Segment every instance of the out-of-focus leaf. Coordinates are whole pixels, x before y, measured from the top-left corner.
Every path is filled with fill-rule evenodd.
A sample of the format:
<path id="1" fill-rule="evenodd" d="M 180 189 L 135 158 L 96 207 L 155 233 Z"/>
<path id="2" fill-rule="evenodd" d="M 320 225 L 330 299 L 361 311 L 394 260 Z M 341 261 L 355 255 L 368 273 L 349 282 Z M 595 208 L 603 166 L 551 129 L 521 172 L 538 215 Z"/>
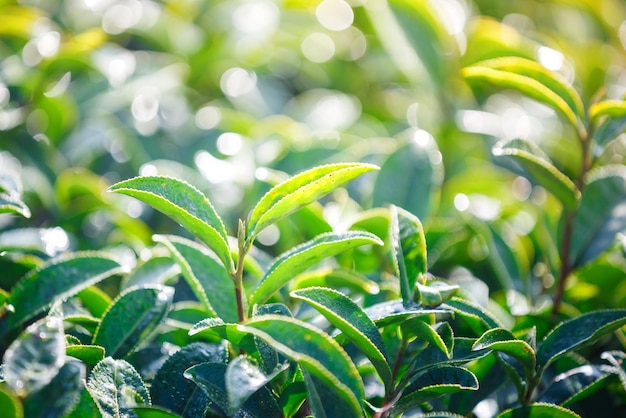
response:
<path id="1" fill-rule="evenodd" d="M 607 378 L 612 375 L 608 369 L 608 366 L 599 366 L 585 365 L 580 367 L 569 370 L 556 376 L 546 390 L 542 392 L 538 400 L 541 402 L 566 406 L 574 403 L 578 400 L 584 398 L 607 384 Z"/>
<path id="2" fill-rule="evenodd" d="M 35 392 L 28 395 L 24 401 L 24 415 L 30 418 L 63 418 L 78 403 L 86 374 L 86 369 L 84 365 L 77 361 L 67 361 L 63 366 L 49 384 Z"/>
<path id="3" fill-rule="evenodd" d="M 307 390 L 307 397 L 313 416 L 318 417 L 336 417 L 355 418 L 363 416 L 362 412 L 355 411 L 354 407 L 338 394 L 331 385 L 321 379 L 317 376 L 305 370 L 303 372 L 304 380 Z"/>
<path id="4" fill-rule="evenodd" d="M 180 418 L 181 415 L 176 414 L 165 409 L 153 406 L 143 406 L 131 408 L 133 413 L 137 418 Z"/>
<path id="5" fill-rule="evenodd" d="M 392 416 L 396 416 L 431 400 L 463 390 L 478 390 L 479 383 L 476 377 L 472 372 L 465 368 L 453 366 L 442 366 L 429 369 L 416 377 L 415 381 L 404 390 L 402 396 L 394 406 L 392 410 Z"/>
<path id="6" fill-rule="evenodd" d="M 376 369 L 389 393 L 393 389 L 392 375 L 387 358 L 386 351 L 381 335 L 376 326 L 362 309 L 346 296 L 335 290 L 326 288 L 309 288 L 291 292 L 292 297 L 303 300 L 311 305 L 353 342 L 368 358 Z"/>
<path id="7" fill-rule="evenodd" d="M 534 370 L 536 363 L 535 353 L 528 343 L 522 340 L 518 340 L 510 331 L 502 328 L 495 328 L 485 332 L 474 344 L 472 350 L 478 350 L 489 349 L 505 353 L 515 358 L 522 364 L 529 375 Z"/>
<path id="8" fill-rule="evenodd" d="M 242 407 L 247 400 L 255 393 L 288 367 L 288 363 L 281 367 L 277 368 L 267 375 L 257 362 L 246 356 L 240 355 L 228 363 L 224 379 L 229 403 L 229 414 L 233 414 Z"/>
<path id="9" fill-rule="evenodd" d="M 166 286 L 131 288 L 119 295 L 103 317 L 93 339 L 93 343 L 104 348 L 109 357 L 121 358 L 132 352 L 152 334 L 165 317 L 170 307 L 174 293 L 174 289 Z"/>
<path id="10" fill-rule="evenodd" d="M 442 318 L 448 316 L 451 311 L 443 309 L 426 309 L 414 304 L 406 306 L 403 300 L 393 300 L 376 304 L 365 308 L 365 311 L 372 321 L 380 328 L 388 326 L 392 324 L 402 322 L 409 318 L 417 317 L 432 316 Z"/>
<path id="11" fill-rule="evenodd" d="M 163 285 L 167 284 L 167 281 L 180 273 L 180 269 L 176 263 L 168 257 L 154 257 L 149 259 L 130 273 L 124 284 L 124 288 L 128 288 L 133 286 L 150 285 Z"/>
<path id="12" fill-rule="evenodd" d="M 548 160 L 518 147 L 519 140 L 505 143 L 498 143 L 492 150 L 493 155 L 499 158 L 506 157 L 511 158 L 521 165 L 526 172 L 539 184 L 555 196 L 563 205 L 567 211 L 571 211 L 577 207 L 581 194 L 577 189 L 573 181 L 560 171 Z"/>
<path id="13" fill-rule="evenodd" d="M 601 310 L 584 314 L 560 324 L 548 334 L 539 347 L 537 351 L 537 367 L 540 373 L 551 363 L 556 360 L 559 356 L 588 344 L 592 343 L 602 336 L 617 329 L 626 324 L 626 309 L 619 310 Z"/>
<path id="14" fill-rule="evenodd" d="M 399 279 L 402 298 L 406 303 L 413 301 L 415 297 L 417 277 L 426 272 L 427 266 L 426 243 L 422 225 L 418 218 L 406 211 L 395 206 L 391 206 L 390 211 L 391 215 L 389 235 L 391 239 L 391 244 L 393 249 L 392 254 L 395 273 Z"/>
<path id="15" fill-rule="evenodd" d="M 176 236 L 154 235 L 155 241 L 163 243 L 171 252 L 174 259 L 178 264 L 185 278 L 196 296 L 208 311 L 218 316 L 227 322 L 234 322 L 238 320 L 237 308 L 234 297 L 235 293 L 234 282 L 223 267 L 207 249 L 192 241 Z"/>
<path id="16" fill-rule="evenodd" d="M 580 123 L 575 113 L 564 99 L 541 82 L 531 77 L 517 74 L 508 71 L 500 70 L 477 65 L 468 67 L 462 70 L 463 77 L 472 85 L 482 84 L 515 90 L 549 106 L 564 116 L 571 126 L 578 128 Z"/>
<path id="17" fill-rule="evenodd" d="M 388 157 L 377 176 L 373 193 L 373 206 L 382 207 L 391 204 L 401 207 L 421 219 L 426 219 L 436 210 L 443 180 L 443 170 L 435 140 L 423 130 L 423 138 L 410 140 L 408 144 L 400 147 Z"/>
<path id="18" fill-rule="evenodd" d="M 455 312 L 455 314 L 466 320 L 472 329 L 480 335 L 492 328 L 503 328 L 502 324 L 490 313 L 480 306 L 469 301 L 454 296 L 453 298 L 442 305 L 442 308 L 451 310 Z"/>
<path id="19" fill-rule="evenodd" d="M 507 410 L 498 415 L 497 418 L 542 418 L 546 417 L 555 418 L 580 418 L 580 416 L 574 412 L 570 410 L 556 405 L 550 404 L 535 403 L 527 406 Z"/>
<path id="20" fill-rule="evenodd" d="M 150 397 L 143 381 L 138 373 L 128 362 L 107 357 L 95 366 L 90 375 L 87 381 L 87 389 L 96 403 L 103 418 L 117 418 L 121 416 L 132 416 L 131 408 L 142 405 L 150 405 Z"/>
<path id="21" fill-rule="evenodd" d="M 25 203 L 21 201 L 18 197 L 4 193 L 0 192 L 0 213 L 11 213 L 18 214 L 26 218 L 30 218 L 31 214 L 30 210 Z"/>
<path id="22" fill-rule="evenodd" d="M 570 259 L 574 260 L 576 265 L 582 265 L 595 258 L 607 249 L 615 240 L 617 233 L 626 231 L 626 166 L 620 165 L 609 165 L 591 171 L 586 178 L 584 192 L 574 222 L 570 251 Z M 560 226 L 562 230 L 564 220 L 562 220 Z"/>
<path id="23" fill-rule="evenodd" d="M 84 385 L 80 392 L 80 396 L 78 402 L 74 408 L 71 412 L 66 418 L 102 418 L 97 406 L 92 397 L 88 391 Z"/>
<path id="24" fill-rule="evenodd" d="M 192 343 L 169 357 L 157 373 L 151 385 L 150 392 L 153 404 L 161 406 L 186 418 L 190 418 L 198 416 L 204 416 L 209 405 L 209 399 L 204 391 L 193 382 L 183 376 L 186 370 L 198 364 L 205 363 L 226 363 L 226 350 L 224 345 L 213 345 L 202 343 Z"/>
<path id="25" fill-rule="evenodd" d="M 70 297 L 82 290 L 110 276 L 120 273 L 123 269 L 117 261 L 101 253 L 77 253 L 52 260 L 41 267 L 28 273 L 25 277 L 20 280 L 12 290 L 8 303 L 14 307 L 15 312 L 10 315 L 0 327 L 4 332 L 22 324 L 47 308 L 56 300 L 62 300 Z"/>
<path id="26" fill-rule="evenodd" d="M 331 233 L 323 234 L 280 255 L 274 262 L 262 279 L 250 300 L 251 306 L 265 302 L 272 294 L 278 290 L 297 274 L 305 270 L 325 258 L 333 256 L 339 253 L 358 246 L 368 244 L 382 245 L 382 241 L 374 235 L 369 233 L 356 231 L 348 231 L 343 233 Z"/>
<path id="27" fill-rule="evenodd" d="M 225 226 L 209 200 L 199 190 L 185 182 L 173 178 L 154 176 L 138 177 L 117 183 L 110 187 L 110 191 L 129 195 L 146 203 L 173 219 L 195 235 L 214 251 L 229 272 L 234 270 L 233 263 L 228 244 Z"/>
<path id="28" fill-rule="evenodd" d="M 65 342 L 62 319 L 54 317 L 46 317 L 31 325 L 11 344 L 4 355 L 2 371 L 7 384 L 17 394 L 25 395 L 35 392 L 50 383 L 65 363 Z"/>
<path id="29" fill-rule="evenodd" d="M 302 207 L 320 198 L 345 183 L 367 172 L 378 169 L 375 165 L 360 163 L 340 163 L 319 166 L 301 173 L 270 189 L 255 206 L 249 215 L 247 227 L 248 236 L 253 237 L 266 227 L 287 216 Z"/>
<path id="30" fill-rule="evenodd" d="M 290 289 L 295 290 L 310 287 L 348 288 L 356 292 L 372 294 L 379 294 L 380 288 L 376 282 L 357 272 L 349 270 L 326 267 L 298 274 L 290 283 Z"/>
<path id="31" fill-rule="evenodd" d="M 12 393 L 4 387 L 0 387 L 0 410 L 3 411 L 3 416 L 6 416 L 6 418 L 24 418 L 23 408 L 22 404 L 18 398 Z"/>
<path id="32" fill-rule="evenodd" d="M 597 123 L 602 116 L 607 116 L 611 118 L 621 118 L 626 117 L 626 102 L 617 100 L 604 100 L 606 101 L 601 101 L 594 104 L 589 108 L 589 117 L 593 123 Z"/>

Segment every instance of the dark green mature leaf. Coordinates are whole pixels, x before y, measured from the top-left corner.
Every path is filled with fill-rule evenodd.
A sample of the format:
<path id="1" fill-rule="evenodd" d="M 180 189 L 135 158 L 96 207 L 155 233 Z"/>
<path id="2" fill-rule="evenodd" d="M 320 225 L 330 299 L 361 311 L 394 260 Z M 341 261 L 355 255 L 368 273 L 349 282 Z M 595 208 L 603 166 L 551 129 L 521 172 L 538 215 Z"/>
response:
<path id="1" fill-rule="evenodd" d="M 550 385 L 541 395 L 538 400 L 541 402 L 566 406 L 574 403 L 578 400 L 583 399 L 603 386 L 607 384 L 607 380 L 612 374 L 609 366 L 584 365 L 560 374 L 555 377 Z"/>
<path id="2" fill-rule="evenodd" d="M 11 392 L 4 387 L 0 387 L 0 411 L 2 411 L 3 417 L 10 418 L 24 418 L 23 406 L 19 399 Z"/>
<path id="3" fill-rule="evenodd" d="M 26 218 L 30 218 L 31 214 L 30 209 L 16 196 L 5 193 L 0 192 L 0 213 L 11 213 L 20 215 Z"/>
<path id="4" fill-rule="evenodd" d="M 481 334 L 491 328 L 503 328 L 502 324 L 490 313 L 480 306 L 469 301 L 456 297 L 455 297 L 440 306 L 443 308 L 454 311 L 455 314 L 465 319 L 472 329 L 479 334 Z"/>
<path id="5" fill-rule="evenodd" d="M 524 75 L 517 74 L 507 71 L 477 65 L 464 68 L 462 71 L 463 77 L 471 84 L 483 83 L 493 86 L 515 90 L 549 106 L 564 116 L 571 126 L 578 128 L 580 123 L 576 114 L 565 100 L 544 84 L 534 78 Z"/>
<path id="6" fill-rule="evenodd" d="M 50 383 L 39 390 L 28 395 L 24 401 L 24 415 L 30 418 L 63 418 L 78 403 L 86 374 L 86 369 L 84 365 L 77 361 L 69 361 L 60 369 L 58 373 Z"/>
<path id="7" fill-rule="evenodd" d="M 432 316 L 441 319 L 450 315 L 451 310 L 439 309 L 425 309 L 416 304 L 411 304 L 406 306 L 403 300 L 393 300 L 376 304 L 365 308 L 365 312 L 374 323 L 380 328 L 393 324 L 402 322 L 410 318 L 417 317 Z"/>
<path id="8" fill-rule="evenodd" d="M 367 172 L 379 169 L 374 165 L 362 163 L 340 163 L 320 166 L 311 169 L 292 177 L 269 190 L 254 207 L 249 216 L 247 226 L 247 237 L 255 237 L 261 230 L 325 195 L 345 183 Z"/>
<path id="9" fill-rule="evenodd" d="M 584 193 L 574 220 L 574 226 L 570 249 L 570 258 L 575 261 L 577 265 L 582 265 L 595 258 L 603 252 L 614 242 L 616 233 L 626 231 L 626 166 L 620 165 L 611 165 L 601 167 L 590 172 L 586 178 Z M 565 220 L 562 220 L 561 229 Z"/>
<path id="10" fill-rule="evenodd" d="M 490 352 L 486 350 L 478 351 L 472 351 L 472 347 L 475 339 L 460 337 L 454 338 L 452 355 L 449 359 L 442 350 L 434 345 L 429 345 L 416 357 L 415 362 L 414 370 L 418 371 L 444 365 L 461 365 L 484 357 Z"/>
<path id="11" fill-rule="evenodd" d="M 31 325 L 12 343 L 4 354 L 2 371 L 7 384 L 16 394 L 26 395 L 36 391 L 48 384 L 57 374 L 65 362 L 65 340 L 62 319 L 55 317 L 46 317 Z"/>
<path id="12" fill-rule="evenodd" d="M 88 253 L 77 253 L 55 259 L 47 263 L 42 267 L 30 272 L 16 284 L 11 293 L 8 303 L 14 307 L 14 313 L 8 316 L 4 325 L 0 324 L 0 334 L 20 325 L 42 312 L 57 300 L 62 300 L 70 297 L 82 290 L 110 276 L 120 273 L 123 269 L 117 261 L 101 253 Z"/>
<path id="13" fill-rule="evenodd" d="M 125 194 L 136 198 L 148 204 L 173 219 L 195 235 L 214 251 L 229 272 L 235 271 L 228 244 L 226 230 L 222 220 L 219 216 L 206 196 L 194 187 L 183 181 L 169 177 L 151 176 L 145 177 L 138 177 L 117 183 L 110 187 L 109 191 Z"/>
<path id="14" fill-rule="evenodd" d="M 175 260 L 181 268 L 184 277 L 197 297 L 208 311 L 213 313 L 221 318 L 226 322 L 236 322 L 238 318 L 237 307 L 235 301 L 235 287 L 232 279 L 223 267 L 205 247 L 184 238 L 175 236 L 155 235 L 154 240 L 167 246 Z"/>
<path id="15" fill-rule="evenodd" d="M 501 328 L 495 328 L 485 332 L 473 345 L 473 350 L 480 350 L 489 349 L 505 353 L 515 358 L 523 365 L 525 370 L 530 373 L 535 368 L 536 362 L 535 352 L 526 341 L 516 339 L 514 335 L 508 330 Z"/>
<path id="16" fill-rule="evenodd" d="M 227 396 L 225 377 L 227 365 L 221 363 L 204 363 L 191 367 L 183 375 L 194 382 L 204 390 L 212 403 L 225 415 L 229 408 L 228 394 Z M 273 394 L 265 386 L 252 394 L 243 405 L 235 414 L 231 415 L 236 418 L 259 418 L 280 416 L 280 408 Z"/>
<path id="17" fill-rule="evenodd" d="M 102 417 L 95 402 L 84 385 L 80 392 L 80 396 L 77 404 L 71 412 L 66 418 L 102 418 Z"/>
<path id="18" fill-rule="evenodd" d="M 539 347 L 537 351 L 537 366 L 540 374 L 551 363 L 556 360 L 559 356 L 588 344 L 592 343 L 602 336 L 617 329 L 626 324 L 626 309 L 618 310 L 603 310 L 588 313 L 562 323 L 555 328 L 548 334 Z"/>
<path id="19" fill-rule="evenodd" d="M 580 418 L 580 416 L 574 412 L 568 409 L 552 404 L 535 403 L 530 405 L 507 410 L 498 415 L 497 418 L 548 418 L 546 417 L 555 418 Z"/>
<path id="20" fill-rule="evenodd" d="M 337 393 L 331 385 L 304 370 L 303 374 L 308 396 L 307 397 L 312 414 L 316 418 L 344 417 L 347 418 L 358 418 L 364 415 L 355 411 L 353 406 Z"/>
<path id="21" fill-rule="evenodd" d="M 534 61 L 519 57 L 504 57 L 483 61 L 473 64 L 475 66 L 485 67 L 508 72 L 532 78 L 536 80 L 551 90 L 563 99 L 580 120 L 584 119 L 585 110 L 580 96 L 567 80 L 559 73 L 548 70 L 540 64 Z"/>
<path id="22" fill-rule="evenodd" d="M 175 289 L 165 286 L 146 287 L 131 288 L 119 295 L 105 314 L 93 338 L 93 344 L 103 347 L 106 351 L 108 356 L 118 358 L 126 356 L 147 340 L 165 318 L 170 308 Z"/>
<path id="23" fill-rule="evenodd" d="M 422 141 L 412 140 L 407 144 L 399 148 L 387 158 L 376 179 L 373 194 L 373 206 L 378 207 L 385 207 L 390 204 L 401 207 L 421 219 L 427 219 L 435 210 L 439 202 L 439 196 L 443 179 L 443 169 L 440 161 L 434 157 L 440 155 L 434 140 L 424 131 L 426 140 Z"/>
<path id="24" fill-rule="evenodd" d="M 402 209 L 392 205 L 390 208 L 391 215 L 389 236 L 391 240 L 392 252 L 395 273 L 399 279 L 402 298 L 405 303 L 415 300 L 416 282 L 418 277 L 426 272 L 427 267 L 426 244 L 423 228 L 419 219 L 410 213 Z"/>
<path id="25" fill-rule="evenodd" d="M 105 349 L 102 347 L 94 345 L 67 345 L 66 348 L 66 355 L 76 358 L 80 360 L 89 365 L 93 366 L 105 358 Z"/>
<path id="26" fill-rule="evenodd" d="M 519 140 L 502 143 L 500 141 L 492 150 L 493 155 L 497 157 L 510 157 L 520 164 L 527 173 L 539 184 L 555 196 L 563 205 L 567 211 L 572 211 L 577 207 L 581 194 L 577 189 L 573 181 L 555 167 L 547 157 L 543 157 L 528 151 L 529 147 L 523 149 L 518 147 Z"/>
<path id="27" fill-rule="evenodd" d="M 254 318 L 246 322 L 245 326 L 240 325 L 239 328 L 257 336 L 279 352 L 291 360 L 298 363 L 310 373 L 333 389 L 352 409 L 357 414 L 361 412 L 360 400 L 365 398 L 363 384 L 354 364 L 338 343 L 329 336 L 318 329 L 302 321 L 282 316 L 267 315 Z"/>
<path id="28" fill-rule="evenodd" d="M 362 309 L 349 298 L 336 290 L 325 288 L 309 288 L 291 292 L 292 297 L 303 300 L 311 305 L 317 310 L 354 343 L 368 358 L 376 369 L 389 393 L 393 388 L 392 376 L 387 357 L 386 350 L 378 328 Z"/>
<path id="29" fill-rule="evenodd" d="M 140 376 L 137 372 L 128 362 L 107 357 L 95 366 L 90 375 L 86 385 L 88 391 L 96 403 L 103 418 L 118 418 L 121 416 L 132 416 L 131 408 L 142 405 L 150 405 L 150 398 L 147 390 Z"/>
<path id="30" fill-rule="evenodd" d="M 250 306 L 263 303 L 297 274 L 316 264 L 325 258 L 331 257 L 339 253 L 358 246 L 368 244 L 383 245 L 382 241 L 376 236 L 367 232 L 349 231 L 342 233 L 329 233 L 323 234 L 280 255 L 274 262 L 260 282 L 256 290 L 250 299 Z"/>
<path id="31" fill-rule="evenodd" d="M 227 357 L 227 352 L 224 345 L 213 345 L 202 343 L 192 343 L 170 356 L 156 374 L 151 386 L 150 391 L 153 404 L 161 406 L 186 418 L 191 418 L 204 415 L 209 405 L 209 399 L 204 391 L 193 382 L 184 377 L 185 370 L 202 363 L 226 363 Z"/>
<path id="32" fill-rule="evenodd" d="M 417 376 L 414 382 L 404 390 L 402 396 L 392 409 L 392 416 L 397 416 L 412 408 L 417 407 L 422 404 L 436 398 L 458 392 L 464 390 L 477 390 L 479 386 L 476 376 L 469 370 L 461 367 L 451 366 L 442 366 L 429 369 Z"/>
<path id="33" fill-rule="evenodd" d="M 590 120 L 594 123 L 598 123 L 599 119 L 605 116 L 613 118 L 621 118 L 626 117 L 626 102 L 619 100 L 605 100 L 593 104 L 589 109 L 589 116 Z"/>
<path id="34" fill-rule="evenodd" d="M 266 374 L 258 363 L 250 357 L 244 355 L 240 355 L 228 363 L 225 375 L 225 385 L 229 402 L 228 413 L 232 414 L 239 410 L 250 397 L 274 378 L 288 368 L 288 363 L 275 369 L 271 373 Z"/>

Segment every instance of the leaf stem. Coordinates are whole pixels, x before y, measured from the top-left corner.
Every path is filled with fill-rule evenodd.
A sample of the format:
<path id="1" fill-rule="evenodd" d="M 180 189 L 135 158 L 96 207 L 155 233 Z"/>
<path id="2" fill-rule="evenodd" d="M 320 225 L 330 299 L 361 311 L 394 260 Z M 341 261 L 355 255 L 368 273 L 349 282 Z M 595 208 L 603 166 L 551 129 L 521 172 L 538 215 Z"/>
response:
<path id="1" fill-rule="evenodd" d="M 237 305 L 238 319 L 240 323 L 247 319 L 246 308 L 246 299 L 245 290 L 243 284 L 244 262 L 246 256 L 249 249 L 245 237 L 245 222 L 241 220 L 239 221 L 238 236 L 238 255 L 236 267 L 233 279 L 234 279 L 236 301 Z"/>

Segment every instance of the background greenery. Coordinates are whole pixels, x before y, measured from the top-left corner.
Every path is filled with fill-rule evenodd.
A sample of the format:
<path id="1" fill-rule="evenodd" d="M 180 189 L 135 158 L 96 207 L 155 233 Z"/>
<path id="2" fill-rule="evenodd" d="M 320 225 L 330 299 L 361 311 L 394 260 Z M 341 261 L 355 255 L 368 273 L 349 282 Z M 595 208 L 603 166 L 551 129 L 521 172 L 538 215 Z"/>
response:
<path id="1" fill-rule="evenodd" d="M 509 56 L 527 58 L 562 76 L 580 95 L 587 108 L 599 99 L 623 100 L 626 89 L 626 3 L 617 0 L 491 1 L 487 0 L 393 1 L 326 1 L 270 0 L 228 1 L 76 0 L 0 1 L 0 188 L 10 194 L 9 214 L 0 215 L 0 284 L 6 295 L 26 272 L 65 252 L 105 249 L 121 258 L 127 271 L 168 253 L 152 240 L 152 233 L 192 236 L 149 206 L 128 197 L 104 192 L 111 184 L 138 175 L 166 175 L 184 179 L 207 195 L 231 232 L 270 186 L 313 166 L 344 161 L 369 162 L 381 167 L 265 230 L 257 239 L 258 249 L 271 258 L 323 232 L 345 230 L 360 222 L 378 235 L 375 209 L 394 203 L 418 217 L 424 226 L 430 273 L 460 287 L 462 296 L 490 310 L 507 329 L 522 330 L 536 324 L 538 341 L 560 320 L 595 310 L 626 307 L 626 189 L 622 185 L 603 194 L 596 210 L 599 220 L 586 247 L 566 265 L 568 280 L 559 316 L 549 314 L 562 270 L 563 203 L 543 183 L 514 161 L 493 154 L 494 145 L 521 137 L 538 145 L 561 172 L 574 181 L 586 174 L 577 130 L 554 109 L 514 90 L 467 84 L 462 69 L 487 59 Z M 595 130 L 598 138 L 590 150 L 596 167 L 626 164 L 626 143 L 624 113 Z M 367 275 L 383 289 L 366 303 L 382 300 L 394 291 L 385 288 L 383 255 L 369 250 L 351 252 L 336 261 Z M 126 287 L 127 276 L 117 275 L 97 287 L 113 299 Z M 586 354 L 596 362 L 604 349 L 622 349 L 626 339 L 623 330 L 601 348 Z M 193 298 L 184 280 L 177 283 L 174 303 Z M 625 402 L 620 390 L 605 406 L 610 410 Z M 172 263 L 162 262 L 171 277 L 179 275 Z"/>

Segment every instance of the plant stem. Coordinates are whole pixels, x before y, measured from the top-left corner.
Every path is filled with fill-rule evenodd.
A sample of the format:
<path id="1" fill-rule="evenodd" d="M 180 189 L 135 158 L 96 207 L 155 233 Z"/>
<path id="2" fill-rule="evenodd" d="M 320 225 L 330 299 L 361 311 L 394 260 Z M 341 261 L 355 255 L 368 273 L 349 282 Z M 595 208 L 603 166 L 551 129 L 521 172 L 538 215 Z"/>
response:
<path id="1" fill-rule="evenodd" d="M 381 409 L 374 414 L 372 418 L 387 418 L 390 413 L 394 403 L 396 402 L 398 397 L 395 390 L 390 393 L 386 394 Z M 392 373 L 392 382 L 395 382 L 397 378 L 401 364 L 404 358 L 404 356 L 408 347 L 408 341 L 403 339 L 402 344 L 398 352 Z M 404 385 L 400 385 L 401 387 Z"/>
<path id="2" fill-rule="evenodd" d="M 245 290 L 243 284 L 244 263 L 245 257 L 249 249 L 245 239 L 245 223 L 241 220 L 239 221 L 238 236 L 238 254 L 237 263 L 234 276 L 235 294 L 237 306 L 238 318 L 240 323 L 246 320 L 247 316 L 246 311 L 246 299 Z"/>

